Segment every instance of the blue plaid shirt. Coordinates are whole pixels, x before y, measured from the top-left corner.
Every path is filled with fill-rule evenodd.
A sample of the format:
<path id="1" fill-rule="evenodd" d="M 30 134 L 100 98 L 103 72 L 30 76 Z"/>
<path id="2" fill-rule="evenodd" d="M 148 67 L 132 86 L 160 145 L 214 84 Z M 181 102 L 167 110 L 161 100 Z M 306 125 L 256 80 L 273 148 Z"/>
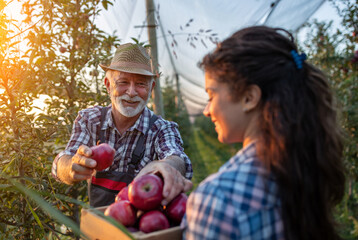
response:
<path id="1" fill-rule="evenodd" d="M 186 214 L 181 225 L 184 230 L 183 235 L 183 239 L 210 239 L 214 240 L 229 239 L 243 239 L 247 240 L 255 239 L 259 240 L 268 239 L 284 239 L 283 224 L 280 214 L 280 202 L 278 198 L 277 186 L 273 180 L 272 175 L 269 175 L 257 157 L 254 142 L 240 151 L 221 167 L 219 172 L 210 176 L 201 183 L 196 190 L 191 193 L 188 199 Z"/>
<path id="2" fill-rule="evenodd" d="M 186 171 L 185 177 L 191 179 L 193 174 L 191 162 L 187 155 L 184 152 L 182 145 L 183 143 L 178 129 L 178 125 L 174 122 L 168 121 L 158 116 L 158 118 L 149 131 L 148 131 L 144 146 L 145 148 L 143 159 L 139 162 L 137 172 L 150 162 L 156 160 L 163 159 L 169 156 L 177 156 L 183 159 L 185 163 Z M 132 127 L 130 127 L 125 133 L 120 134 L 116 128 L 112 116 L 110 106 L 103 123 L 102 130 L 105 130 L 105 141 L 116 150 L 113 164 L 106 170 L 124 172 L 128 171 L 128 164 L 131 160 L 133 152 L 140 135 L 144 134 L 147 130 L 149 126 L 149 121 L 153 113 L 146 107 L 141 115 Z M 64 155 L 74 155 L 81 144 L 91 147 L 95 146 L 99 137 L 100 130 L 101 106 L 97 106 L 80 111 L 74 123 L 71 137 L 65 150 L 59 153 L 53 161 L 52 170 L 52 174 L 58 181 L 57 172 L 57 165 L 58 159 Z"/>

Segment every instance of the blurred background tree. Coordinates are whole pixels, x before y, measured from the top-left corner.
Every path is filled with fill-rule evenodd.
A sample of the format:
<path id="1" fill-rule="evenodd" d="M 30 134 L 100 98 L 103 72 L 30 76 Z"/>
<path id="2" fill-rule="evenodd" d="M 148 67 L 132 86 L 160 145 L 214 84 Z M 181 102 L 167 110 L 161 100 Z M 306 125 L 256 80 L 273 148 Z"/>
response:
<path id="1" fill-rule="evenodd" d="M 358 127 L 358 47 L 358 1 L 347 1 L 343 0 L 339 1 L 329 1 L 335 6 L 339 15 L 342 19 L 342 27 L 335 31 L 332 27 L 332 22 L 322 22 L 312 21 L 304 27 L 309 29 L 306 40 L 300 44 L 303 51 L 307 53 L 309 58 L 309 62 L 313 63 L 325 72 L 336 95 L 340 116 L 341 127 L 343 127 L 345 136 L 344 161 L 347 169 L 347 176 L 346 193 L 344 199 L 337 208 L 336 217 L 341 226 L 341 234 L 344 239 L 358 239 L 358 137 L 357 133 Z"/>
<path id="2" fill-rule="evenodd" d="M 174 82 L 170 79 L 166 79 L 165 84 L 162 88 L 163 96 L 163 102 L 165 114 L 165 118 L 170 121 L 173 121 L 179 124 L 179 130 L 183 140 L 184 145 L 183 146 L 187 151 L 190 146 L 189 141 L 192 131 L 192 127 L 189 119 L 189 115 L 183 102 L 180 95 L 178 96 L 176 89 L 175 91 Z"/>
<path id="3" fill-rule="evenodd" d="M 98 104 L 105 105 L 109 103 L 102 81 L 103 75 L 97 69 L 98 63 L 107 61 L 120 40 L 115 36 L 106 34 L 95 25 L 94 21 L 102 6 L 106 9 L 112 2 L 107 0 L 68 0 L 64 1 L 24 0 L 22 11 L 27 17 L 22 23 L 27 25 L 22 32 L 19 22 L 8 17 L 4 9 L 11 1 L 0 1 L 0 85 L 3 92 L 0 96 L 0 116 L 1 134 L 0 143 L 1 169 L 2 173 L 0 199 L 1 203 L 0 216 L 0 225 L 1 239 L 41 239 L 47 236 L 59 239 L 74 239 L 73 233 L 63 225 L 55 222 L 34 202 L 28 199 L 20 192 L 14 189 L 10 180 L 18 179 L 28 188 L 44 193 L 44 198 L 54 206 L 78 223 L 80 205 L 59 199 L 55 194 L 62 194 L 81 201 L 86 201 L 86 183 L 69 186 L 56 182 L 51 176 L 51 167 L 53 159 L 57 152 L 64 147 L 70 136 L 73 121 L 80 109 Z M 35 115 L 33 101 L 41 95 L 47 97 L 45 111 Z M 20 51 L 25 43 L 27 52 Z M 21 30 L 17 35 L 12 29 Z"/>

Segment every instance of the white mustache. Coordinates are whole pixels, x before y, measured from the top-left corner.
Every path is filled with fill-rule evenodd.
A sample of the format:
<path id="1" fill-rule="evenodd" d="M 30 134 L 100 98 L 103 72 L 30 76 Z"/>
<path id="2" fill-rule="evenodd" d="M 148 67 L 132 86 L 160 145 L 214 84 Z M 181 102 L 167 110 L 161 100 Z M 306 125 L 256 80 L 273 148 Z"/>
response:
<path id="1" fill-rule="evenodd" d="M 123 96 L 119 96 L 118 95 L 117 100 L 123 100 L 136 102 L 140 102 L 144 101 L 143 99 L 138 96 L 132 97 L 132 98 L 127 95 L 121 95 Z"/>

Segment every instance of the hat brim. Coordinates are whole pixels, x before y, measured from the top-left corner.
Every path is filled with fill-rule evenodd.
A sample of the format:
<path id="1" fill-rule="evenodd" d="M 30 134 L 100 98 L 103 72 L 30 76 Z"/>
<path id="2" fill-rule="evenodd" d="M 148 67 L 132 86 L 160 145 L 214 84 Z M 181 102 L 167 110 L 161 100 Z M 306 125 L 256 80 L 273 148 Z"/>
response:
<path id="1" fill-rule="evenodd" d="M 131 67 L 114 67 L 106 66 L 102 64 L 99 64 L 100 67 L 105 71 L 110 70 L 119 71 L 123 72 L 136 74 L 148 76 L 157 76 L 151 72 L 144 69 L 135 68 Z"/>

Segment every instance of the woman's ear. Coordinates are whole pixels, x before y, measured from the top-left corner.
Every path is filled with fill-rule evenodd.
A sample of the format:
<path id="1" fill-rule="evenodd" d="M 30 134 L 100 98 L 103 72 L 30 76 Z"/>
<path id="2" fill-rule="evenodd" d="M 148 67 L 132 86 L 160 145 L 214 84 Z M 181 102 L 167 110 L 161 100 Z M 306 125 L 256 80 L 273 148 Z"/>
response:
<path id="1" fill-rule="evenodd" d="M 253 84 L 253 85 L 248 86 L 248 87 L 245 91 L 243 101 L 243 108 L 245 112 L 248 112 L 256 108 L 258 105 L 261 99 L 261 94 L 262 94 L 261 90 L 258 86 Z"/>

